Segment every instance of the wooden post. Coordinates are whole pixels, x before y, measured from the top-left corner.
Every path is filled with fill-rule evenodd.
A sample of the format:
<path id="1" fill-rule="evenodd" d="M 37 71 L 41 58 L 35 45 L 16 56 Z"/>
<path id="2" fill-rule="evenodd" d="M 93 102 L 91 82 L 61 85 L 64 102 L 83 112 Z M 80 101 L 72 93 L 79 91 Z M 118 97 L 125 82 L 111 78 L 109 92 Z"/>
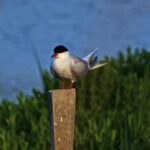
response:
<path id="1" fill-rule="evenodd" d="M 75 110 L 76 96 L 75 89 L 64 89 L 62 90 L 55 90 L 49 91 L 50 112 L 50 116 L 51 134 L 51 150 L 73 150 L 74 129 L 75 117 Z"/>

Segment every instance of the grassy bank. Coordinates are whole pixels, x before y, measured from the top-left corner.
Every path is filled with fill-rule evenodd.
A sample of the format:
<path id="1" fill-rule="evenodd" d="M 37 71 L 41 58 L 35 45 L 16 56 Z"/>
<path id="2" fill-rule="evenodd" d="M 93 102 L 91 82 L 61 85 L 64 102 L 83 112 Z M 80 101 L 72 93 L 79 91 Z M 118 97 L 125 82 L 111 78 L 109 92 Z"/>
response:
<path id="1" fill-rule="evenodd" d="M 128 48 L 125 55 L 120 52 L 116 58 L 105 57 L 103 61 L 109 62 L 109 65 L 95 71 L 91 71 L 87 76 L 81 79 L 76 83 L 77 95 L 76 126 L 75 124 L 75 145 L 74 143 L 75 150 L 146 150 L 150 149 L 150 82 L 150 52 L 143 49 L 138 49 L 133 52 Z M 34 89 L 31 96 L 26 96 L 22 93 L 17 94 L 18 104 L 5 100 L 0 105 L 0 150 L 48 150 L 49 148 L 50 139 L 49 120 L 48 111 L 47 90 L 57 88 L 58 86 L 58 81 L 52 79 L 47 71 L 44 71 L 42 75 L 45 92 L 38 91 Z"/>

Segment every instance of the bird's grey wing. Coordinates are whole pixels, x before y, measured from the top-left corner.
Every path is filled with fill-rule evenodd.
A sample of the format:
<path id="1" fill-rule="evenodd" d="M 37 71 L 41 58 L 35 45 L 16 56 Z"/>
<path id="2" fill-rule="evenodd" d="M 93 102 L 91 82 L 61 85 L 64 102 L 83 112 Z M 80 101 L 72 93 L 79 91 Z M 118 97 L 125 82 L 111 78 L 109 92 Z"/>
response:
<path id="1" fill-rule="evenodd" d="M 53 67 L 53 65 L 51 65 L 50 67 L 51 75 L 52 73 L 53 77 L 57 78 L 61 78 L 59 76 L 55 71 Z"/>
<path id="2" fill-rule="evenodd" d="M 75 56 L 71 56 L 71 67 L 70 65 L 71 69 L 71 70 L 75 77 L 77 78 L 81 76 L 83 76 L 88 72 L 90 67 L 88 63 L 85 61 Z"/>
<path id="3" fill-rule="evenodd" d="M 97 58 L 96 53 L 98 49 L 97 47 L 96 49 L 89 54 L 85 57 L 82 59 L 89 63 L 91 69 L 93 67 L 97 64 L 98 60 L 98 56 Z"/>
<path id="4" fill-rule="evenodd" d="M 96 51 L 97 53 L 98 48 L 97 48 L 85 57 L 82 59 L 84 60 L 88 62 L 89 62 L 94 59 L 95 59 Z"/>

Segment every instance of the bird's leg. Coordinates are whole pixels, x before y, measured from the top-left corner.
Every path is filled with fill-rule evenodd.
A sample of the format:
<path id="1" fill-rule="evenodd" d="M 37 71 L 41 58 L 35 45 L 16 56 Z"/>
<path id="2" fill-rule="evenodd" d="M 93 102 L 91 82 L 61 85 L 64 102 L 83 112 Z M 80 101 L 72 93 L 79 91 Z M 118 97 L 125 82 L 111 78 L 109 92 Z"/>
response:
<path id="1" fill-rule="evenodd" d="M 65 80 L 63 78 L 60 82 L 60 89 L 65 89 Z"/>
<path id="2" fill-rule="evenodd" d="M 67 88 L 65 86 L 65 79 L 63 79 L 62 85 L 63 89 Z"/>
<path id="3" fill-rule="evenodd" d="M 60 81 L 59 84 L 59 89 L 62 89 L 62 81 Z"/>
<path id="4" fill-rule="evenodd" d="M 70 89 L 73 88 L 74 88 L 74 83 L 71 79 L 70 81 Z"/>
<path id="5" fill-rule="evenodd" d="M 60 89 L 63 89 L 63 80 L 61 80 L 60 83 Z"/>

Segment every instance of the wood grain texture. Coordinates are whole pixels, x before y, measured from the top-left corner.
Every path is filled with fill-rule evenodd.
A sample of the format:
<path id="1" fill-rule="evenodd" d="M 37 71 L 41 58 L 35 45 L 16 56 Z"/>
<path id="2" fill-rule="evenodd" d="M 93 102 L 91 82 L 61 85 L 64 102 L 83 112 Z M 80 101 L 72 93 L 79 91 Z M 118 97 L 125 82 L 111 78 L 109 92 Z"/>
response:
<path id="1" fill-rule="evenodd" d="M 76 97 L 76 93 L 75 89 L 67 89 L 63 90 L 57 90 L 49 91 L 50 109 L 50 113 L 51 137 L 51 150 L 73 150 L 74 129 L 75 117 L 75 109 Z"/>

